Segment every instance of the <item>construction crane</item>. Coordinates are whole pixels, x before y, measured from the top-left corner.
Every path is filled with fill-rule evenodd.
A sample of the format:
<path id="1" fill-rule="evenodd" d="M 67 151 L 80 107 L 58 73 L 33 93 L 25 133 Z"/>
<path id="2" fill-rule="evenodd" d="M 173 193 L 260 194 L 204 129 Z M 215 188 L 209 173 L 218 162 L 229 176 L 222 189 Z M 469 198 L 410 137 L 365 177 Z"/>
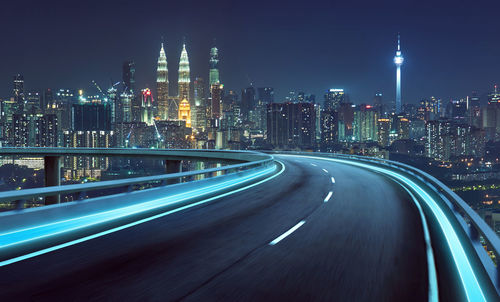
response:
<path id="1" fill-rule="evenodd" d="M 154 119 L 153 122 L 155 129 L 156 135 L 159 142 L 163 142 L 164 140 L 161 136 L 157 127 L 156 122 Z"/>
<path id="2" fill-rule="evenodd" d="M 106 97 L 107 96 L 101 88 L 96 82 L 95 80 L 92 80 L 93 85 L 95 86 L 100 93 Z"/>
<path id="3" fill-rule="evenodd" d="M 105 98 L 109 98 L 109 93 L 103 91 L 103 89 L 99 86 L 95 80 L 92 80 L 93 85 L 97 88 L 97 89 Z M 116 82 L 116 83 L 111 85 L 110 89 L 113 88 L 118 85 L 122 83 L 123 82 Z"/>

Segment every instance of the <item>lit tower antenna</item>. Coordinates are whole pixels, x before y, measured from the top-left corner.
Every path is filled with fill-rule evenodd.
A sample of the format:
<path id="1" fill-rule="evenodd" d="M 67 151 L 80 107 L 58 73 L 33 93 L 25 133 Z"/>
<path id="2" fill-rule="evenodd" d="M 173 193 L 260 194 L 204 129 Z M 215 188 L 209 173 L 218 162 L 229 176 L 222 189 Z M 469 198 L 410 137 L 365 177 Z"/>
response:
<path id="1" fill-rule="evenodd" d="M 401 113 L 402 109 L 401 92 L 401 65 L 403 64 L 404 60 L 404 59 L 401 52 L 400 41 L 400 35 L 398 32 L 398 42 L 396 54 L 394 58 L 394 63 L 395 63 L 397 67 L 396 78 L 396 113 Z"/>
<path id="2" fill-rule="evenodd" d="M 168 98 L 169 92 L 168 85 L 169 87 L 168 81 L 168 77 L 167 60 L 164 48 L 163 42 L 162 41 L 160 52 L 158 59 L 157 68 L 157 81 L 156 85 L 157 90 L 158 110 L 158 116 L 160 120 L 168 120 Z"/>

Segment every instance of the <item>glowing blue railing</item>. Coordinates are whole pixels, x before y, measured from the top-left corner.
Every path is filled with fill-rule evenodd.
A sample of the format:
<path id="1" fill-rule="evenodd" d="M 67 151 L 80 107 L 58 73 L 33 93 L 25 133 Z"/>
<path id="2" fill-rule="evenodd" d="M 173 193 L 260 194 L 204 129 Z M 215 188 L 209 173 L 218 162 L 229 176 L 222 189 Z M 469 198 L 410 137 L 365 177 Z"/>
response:
<path id="1" fill-rule="evenodd" d="M 284 168 L 279 169 L 272 156 L 251 152 L 235 152 L 230 157 L 242 160 L 248 155 L 248 159 L 252 161 L 209 169 L 161 175 L 83 184 L 48 187 L 0 193 L 0 200 L 16 200 L 39 196 L 48 196 L 56 194 L 80 192 L 130 186 L 160 181 L 161 186 L 138 191 L 132 191 L 88 199 L 0 213 L 0 266 L 7 265 L 114 232 L 220 198 L 229 195 L 271 179 L 282 173 Z M 165 181 L 182 178 L 190 178 L 202 174 L 213 176 L 204 179 L 168 185 Z M 202 158 L 192 150 L 191 155 Z M 228 160 L 227 152 L 221 152 L 225 154 L 224 159 Z"/>
<path id="2" fill-rule="evenodd" d="M 478 282 L 488 288 L 487 283 L 491 284 L 496 295 L 500 295 L 500 265 L 496 265 L 495 261 L 488 255 L 480 241 L 481 239 L 485 241 L 488 248 L 494 255 L 494 259 L 500 259 L 500 239 L 479 215 L 471 208 L 460 197 L 441 182 L 427 173 L 408 165 L 401 163 L 384 159 L 362 156 L 332 153 L 281 151 L 279 152 L 265 152 L 271 153 L 318 157 L 337 159 L 354 162 L 362 162 L 367 164 L 363 167 L 375 166 L 384 167 L 380 171 L 397 180 L 406 179 L 414 179 L 419 185 L 408 186 L 411 190 L 415 190 L 419 191 L 417 195 L 428 197 L 428 204 L 433 204 L 437 202 L 437 211 L 445 210 L 444 214 L 447 220 L 451 221 L 451 226 L 461 230 L 456 232 L 459 241 L 471 243 L 464 247 L 467 259 L 465 264 L 473 266 L 479 280 L 470 280 L 474 283 Z M 436 198 L 430 197 L 425 191 L 427 188 L 435 193 Z M 398 173 L 388 173 L 387 169 L 399 171 Z M 461 276 L 462 280 L 466 280 L 472 276 Z M 486 290 L 490 296 L 492 291 Z M 453 213 L 448 216 L 446 212 Z M 454 249 L 451 245 L 449 249 Z M 479 271 L 484 270 L 484 274 Z M 407 183 L 416 183 L 411 181 Z M 481 296 L 486 300 L 485 296 Z M 465 289 L 467 293 L 468 288 Z"/>
<path id="3" fill-rule="evenodd" d="M 35 198 L 66 194 L 79 193 L 79 200 L 83 199 L 88 192 L 115 188 L 126 188 L 131 192 L 135 185 L 155 183 L 161 183 L 161 185 L 167 185 L 183 179 L 189 179 L 200 174 L 206 178 L 218 175 L 233 173 L 266 165 L 271 165 L 273 161 L 272 156 L 256 152 L 223 150 L 201 150 L 129 149 L 105 148 L 0 148 L 0 156 L 38 156 L 42 157 L 69 156 L 118 157 L 147 157 L 172 160 L 183 160 L 238 161 L 244 163 L 221 166 L 216 168 L 144 177 L 140 177 L 117 180 L 103 181 L 91 183 L 55 186 L 0 192 L 0 203 L 15 202 L 14 209 L 18 210 L 23 209 L 26 201 Z"/>

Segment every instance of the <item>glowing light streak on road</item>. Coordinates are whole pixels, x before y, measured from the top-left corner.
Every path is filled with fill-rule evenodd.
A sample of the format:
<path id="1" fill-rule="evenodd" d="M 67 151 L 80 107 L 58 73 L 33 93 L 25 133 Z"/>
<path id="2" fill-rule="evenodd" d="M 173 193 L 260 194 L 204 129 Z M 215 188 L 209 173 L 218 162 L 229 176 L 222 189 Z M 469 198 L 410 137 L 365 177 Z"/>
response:
<path id="1" fill-rule="evenodd" d="M 20 256 L 5 260 L 0 262 L 0 267 L 54 251 L 66 247 L 90 240 L 146 222 L 199 205 L 254 187 L 270 180 L 282 174 L 285 170 L 285 165 L 278 161 L 281 166 L 281 170 L 275 174 L 262 180 L 235 190 L 228 192 L 206 199 L 183 206 L 149 217 L 91 235 L 47 248 Z M 23 240 L 20 236 L 21 241 L 8 244 L 3 244 L 6 240 L 0 240 L 0 251 L 7 246 L 14 245 L 19 243 L 56 235 L 72 230 L 78 229 L 133 214 L 134 213 L 127 213 L 127 209 L 143 206 L 143 211 L 153 209 L 159 205 L 147 208 L 142 202 L 142 204 L 127 207 L 115 210 L 104 212 L 105 213 L 116 211 L 114 216 L 104 215 L 104 219 L 98 220 L 95 217 L 101 213 L 61 221 L 36 227 L 28 228 L 12 232 L 1 234 L 0 239 L 5 236 L 21 232 L 31 231 L 40 227 L 44 227 L 58 225 L 63 228 L 65 228 L 58 223 L 73 222 L 81 218 L 86 218 L 93 217 L 95 222 L 89 224 L 82 224 L 71 229 L 61 230 L 51 233 L 44 233 L 44 235 Z M 242 177 L 237 180 L 226 181 L 220 184 L 208 187 L 215 191 L 221 187 L 225 188 L 234 186 L 245 181 L 254 179 L 266 174 L 271 173 L 276 170 L 276 166 L 252 174 L 246 177 Z M 173 196 L 168 197 L 146 202 L 149 205 L 154 202 L 163 201 L 162 206 L 169 204 L 181 202 L 196 196 L 184 198 L 165 204 L 164 200 Z M 185 193 L 173 195 L 176 196 L 185 195 Z M 197 195 L 201 197 L 204 193 Z"/>
<path id="2" fill-rule="evenodd" d="M 469 301 L 486 301 L 483 291 L 478 281 L 474 271 L 468 259 L 465 251 L 451 223 L 448 219 L 443 211 L 427 192 L 408 178 L 398 173 L 392 171 L 386 168 L 382 168 L 350 160 L 317 157 L 297 155 L 286 155 L 313 159 L 316 160 L 320 159 L 322 160 L 342 163 L 376 171 L 390 176 L 398 180 L 414 190 L 424 202 L 428 205 L 439 224 L 444 234 L 457 269 L 466 295 Z"/>

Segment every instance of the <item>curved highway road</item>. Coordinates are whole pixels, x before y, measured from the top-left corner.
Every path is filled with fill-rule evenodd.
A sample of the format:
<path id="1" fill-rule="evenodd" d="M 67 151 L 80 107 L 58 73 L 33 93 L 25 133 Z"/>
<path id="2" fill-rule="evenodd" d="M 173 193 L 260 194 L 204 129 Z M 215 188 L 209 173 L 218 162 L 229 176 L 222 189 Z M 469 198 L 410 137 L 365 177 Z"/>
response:
<path id="1" fill-rule="evenodd" d="M 119 301 L 312 301 L 428 301 L 428 277 L 425 241 L 419 212 L 406 190 L 382 175 L 352 166 L 318 159 L 275 155 L 287 167 L 281 175 L 256 187 L 195 207 L 98 238 L 0 268 L 0 301 L 108 300 Z"/>

